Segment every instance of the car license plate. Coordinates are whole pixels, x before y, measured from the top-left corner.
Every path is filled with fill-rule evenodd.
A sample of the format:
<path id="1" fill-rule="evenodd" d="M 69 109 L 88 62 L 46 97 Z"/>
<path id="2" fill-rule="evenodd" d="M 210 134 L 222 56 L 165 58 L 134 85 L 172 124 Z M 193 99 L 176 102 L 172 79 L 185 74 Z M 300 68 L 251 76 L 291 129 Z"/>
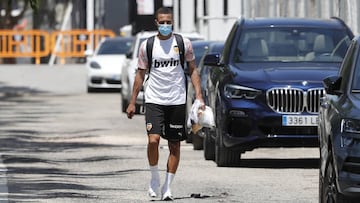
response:
<path id="1" fill-rule="evenodd" d="M 282 125 L 285 126 L 317 126 L 319 121 L 318 120 L 318 116 L 316 115 L 311 116 L 297 115 L 283 115 L 282 118 Z"/>

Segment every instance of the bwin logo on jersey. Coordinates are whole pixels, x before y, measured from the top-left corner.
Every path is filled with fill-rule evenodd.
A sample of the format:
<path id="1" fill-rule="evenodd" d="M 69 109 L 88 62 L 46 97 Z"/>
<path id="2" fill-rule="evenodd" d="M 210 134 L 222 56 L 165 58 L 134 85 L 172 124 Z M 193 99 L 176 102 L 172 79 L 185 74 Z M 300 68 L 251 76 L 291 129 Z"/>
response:
<path id="1" fill-rule="evenodd" d="M 155 68 L 164 67 L 178 66 L 180 63 L 180 61 L 178 60 L 174 60 L 172 57 L 171 60 L 163 60 L 159 61 L 155 59 L 153 63 Z"/>

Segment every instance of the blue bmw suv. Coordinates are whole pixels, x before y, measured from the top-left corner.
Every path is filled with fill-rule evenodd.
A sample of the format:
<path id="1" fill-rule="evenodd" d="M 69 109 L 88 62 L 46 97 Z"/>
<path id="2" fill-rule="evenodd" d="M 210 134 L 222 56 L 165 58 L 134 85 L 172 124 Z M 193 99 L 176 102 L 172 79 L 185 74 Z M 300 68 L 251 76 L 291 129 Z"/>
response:
<path id="1" fill-rule="evenodd" d="M 259 147 L 318 147 L 318 136 L 317 132 L 319 103 L 320 99 L 325 93 L 322 82 L 325 77 L 336 74 L 346 52 L 351 40 L 354 36 L 348 26 L 339 18 L 323 19 L 289 18 L 255 18 L 249 19 L 239 18 L 231 30 L 226 40 L 223 52 L 207 55 L 204 62 L 209 70 L 205 88 L 207 92 L 206 97 L 207 104 L 213 108 L 216 119 L 216 128 L 212 131 L 208 131 L 204 139 L 205 157 L 215 160 L 218 166 L 230 166 L 240 164 L 241 154 Z"/>

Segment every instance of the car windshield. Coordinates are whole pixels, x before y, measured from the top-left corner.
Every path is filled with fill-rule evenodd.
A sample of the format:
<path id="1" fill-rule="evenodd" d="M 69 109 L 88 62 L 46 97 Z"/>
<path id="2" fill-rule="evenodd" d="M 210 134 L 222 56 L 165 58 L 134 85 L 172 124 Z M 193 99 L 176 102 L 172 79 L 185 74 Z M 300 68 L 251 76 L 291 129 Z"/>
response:
<path id="1" fill-rule="evenodd" d="M 128 40 L 110 40 L 103 42 L 99 48 L 98 55 L 102 55 L 119 54 L 125 54 L 129 51 L 130 47 L 131 49 L 132 41 Z"/>
<path id="2" fill-rule="evenodd" d="M 312 28 L 275 28 L 256 28 L 243 30 L 236 46 L 236 50 L 233 58 L 235 63 L 250 62 L 341 62 L 346 52 L 348 46 L 351 40 L 348 36 L 345 30 L 339 30 L 319 28 L 320 29 Z"/>

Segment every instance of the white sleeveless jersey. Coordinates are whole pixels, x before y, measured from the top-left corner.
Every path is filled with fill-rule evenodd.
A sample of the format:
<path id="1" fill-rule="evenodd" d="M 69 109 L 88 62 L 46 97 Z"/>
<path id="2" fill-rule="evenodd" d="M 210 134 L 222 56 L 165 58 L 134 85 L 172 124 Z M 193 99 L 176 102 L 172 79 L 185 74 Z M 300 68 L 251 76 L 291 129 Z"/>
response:
<path id="1" fill-rule="evenodd" d="M 146 82 L 145 95 L 145 103 L 152 103 L 162 105 L 177 105 L 186 103 L 186 93 L 185 76 L 184 71 L 181 65 L 179 51 L 175 37 L 172 34 L 172 37 L 166 40 L 161 40 L 157 37 L 155 37 L 154 42 L 152 56 L 152 66 L 150 72 L 149 78 Z M 140 45 L 138 67 L 140 69 L 147 69 L 148 61 L 146 51 L 146 45 L 147 39 Z M 189 39 L 183 37 L 185 52 L 185 61 L 189 61 L 194 60 L 194 56 L 191 43 Z"/>

